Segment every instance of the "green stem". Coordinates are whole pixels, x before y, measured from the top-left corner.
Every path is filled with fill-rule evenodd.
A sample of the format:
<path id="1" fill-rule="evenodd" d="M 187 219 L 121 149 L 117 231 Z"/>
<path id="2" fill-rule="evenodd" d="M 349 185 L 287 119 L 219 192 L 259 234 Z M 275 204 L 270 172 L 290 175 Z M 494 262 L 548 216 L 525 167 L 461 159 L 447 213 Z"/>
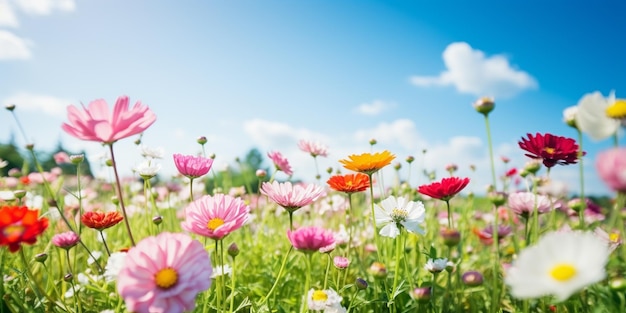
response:
<path id="1" fill-rule="evenodd" d="M 583 137 L 582 133 L 580 129 L 576 128 L 578 133 L 579 149 L 578 153 L 579 163 L 579 169 L 580 189 L 580 193 L 579 198 L 581 202 L 582 206 L 579 211 L 579 229 L 584 230 L 586 227 L 584 219 L 584 214 L 587 206 L 586 201 L 584 189 L 584 177 L 583 154 Z"/>
<path id="2" fill-rule="evenodd" d="M 499 286 L 500 276 L 500 269 L 499 244 L 499 230 L 498 219 L 499 219 L 497 206 L 494 204 L 493 208 L 494 214 L 494 219 L 492 233 L 492 242 L 494 257 L 492 267 L 493 265 L 493 274 L 492 299 L 491 312 L 495 313 L 498 309 L 500 304 Z"/>
<path id="3" fill-rule="evenodd" d="M 278 283 L 279 282 L 286 264 L 288 257 L 293 249 L 293 246 L 290 246 L 290 248 L 287 253 L 284 257 L 276 279 L 273 285 L 268 293 L 262 299 L 260 303 L 260 305 L 264 304 L 268 299 L 269 297 L 273 292 Z"/>
<path id="4" fill-rule="evenodd" d="M 491 134 L 489 121 L 488 114 L 484 114 L 485 118 L 485 123 L 487 135 L 488 145 L 489 147 L 490 163 L 492 175 L 492 181 L 494 189 L 494 190 L 498 190 L 497 189 L 496 181 L 497 183 L 495 168 L 493 153 L 493 147 Z"/>
<path id="5" fill-rule="evenodd" d="M 231 293 L 230 304 L 230 308 L 229 312 L 233 313 L 234 305 L 235 294 L 236 280 L 236 275 L 235 277 L 236 272 L 235 268 L 236 264 L 235 262 L 237 258 L 233 256 L 232 261 L 231 270 L 232 268 L 231 279 Z"/>
<path id="6" fill-rule="evenodd" d="M 451 210 L 449 202 L 449 199 L 446 199 L 445 201 L 447 206 L 448 224 L 448 228 L 451 229 L 452 229 L 453 219 Z"/>
<path id="7" fill-rule="evenodd" d="M 308 292 L 310 287 L 311 281 L 311 263 L 312 253 L 307 253 L 305 256 L 306 268 L 304 290 L 303 295 L 304 299 L 302 302 L 301 313 L 305 313 L 308 312 Z"/>
<path id="8" fill-rule="evenodd" d="M 113 149 L 113 143 L 108 144 L 110 152 L 113 171 L 115 176 L 117 193 L 120 206 L 124 217 L 124 221 L 129 238 L 132 246 L 135 246 L 135 242 L 132 233 L 128 217 L 125 206 L 124 201 L 121 184 L 118 172 Z"/>
<path id="9" fill-rule="evenodd" d="M 222 283 L 221 277 L 222 279 L 223 275 L 218 275 L 216 278 L 216 304 L 217 312 L 220 312 L 222 308 L 222 301 L 221 303 L 222 296 L 222 292 L 223 290 L 221 285 Z M 221 259 L 219 253 L 219 240 L 215 240 L 215 247 L 216 263 L 219 263 L 216 261 Z M 223 272 L 223 267 L 222 269 L 222 274 Z"/>
<path id="10" fill-rule="evenodd" d="M 332 261 L 332 257 L 331 257 L 330 253 L 325 254 L 328 256 L 326 270 L 324 282 L 323 287 L 324 291 L 326 289 L 328 280 L 328 276 L 330 271 L 330 266 Z"/>
<path id="11" fill-rule="evenodd" d="M 403 235 L 402 227 L 400 230 L 400 234 L 395 239 L 396 243 L 395 260 L 395 265 L 393 285 L 392 290 L 391 289 L 392 295 L 396 293 L 396 289 L 398 285 L 399 276 L 400 272 L 400 265 L 403 253 L 402 255 L 403 246 L 404 246 L 402 241 Z M 389 299 L 390 302 L 394 302 L 394 300 L 396 299 Z M 395 303 L 394 303 L 394 308 L 395 306 L 396 308 Z M 407 274 L 409 273 L 404 273 Z"/>
<path id="12" fill-rule="evenodd" d="M 381 257 L 381 251 L 379 251 L 378 238 L 378 232 L 376 227 L 375 216 L 374 201 L 373 184 L 372 173 L 368 174 L 370 187 L 370 193 L 371 215 L 371 220 L 372 228 L 374 231 L 374 243 L 376 248 L 376 252 L 378 257 Z"/>

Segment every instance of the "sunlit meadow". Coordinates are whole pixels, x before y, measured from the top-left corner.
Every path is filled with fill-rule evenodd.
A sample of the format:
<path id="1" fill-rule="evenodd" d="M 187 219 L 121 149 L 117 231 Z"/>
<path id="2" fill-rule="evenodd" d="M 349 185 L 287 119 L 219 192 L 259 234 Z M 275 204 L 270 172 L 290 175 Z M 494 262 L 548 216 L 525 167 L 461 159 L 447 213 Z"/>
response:
<path id="1" fill-rule="evenodd" d="M 217 177 L 212 156 L 205 153 L 206 137 L 188 144 L 199 146 L 200 155 L 164 154 L 159 148 L 140 146 L 144 162 L 135 167 L 135 177 L 120 177 L 115 158 L 117 141 L 134 140 L 141 146 L 141 133 L 148 132 L 158 116 L 145 104 L 130 104 L 128 96 L 120 96 L 113 105 L 99 99 L 82 106 L 69 105 L 66 123 L 59 125 L 69 136 L 101 143 L 109 149 L 110 181 L 101 181 L 80 172 L 86 155 L 55 154 L 56 164 L 75 167 L 76 175 L 63 174 L 59 167 L 44 171 L 36 146 L 25 143 L 29 165 L 7 170 L 8 175 L 0 178 L 1 195 L 0 230 L 1 312 L 491 312 L 623 312 L 626 307 L 626 247 L 621 244 L 624 236 L 623 210 L 626 192 L 626 149 L 617 147 L 617 135 L 626 115 L 626 102 L 596 93 L 585 94 L 577 106 L 564 110 L 564 122 L 578 131 L 575 139 L 547 133 L 519 134 L 518 153 L 528 156 L 527 164 L 510 164 L 507 157 L 493 157 L 489 114 L 496 108 L 494 99 L 480 98 L 467 110 L 484 117 L 485 135 L 490 148 L 492 183 L 481 196 L 464 191 L 474 177 L 458 177 L 456 164 L 449 164 L 445 178 L 428 175 L 429 182 L 415 187 L 406 183 L 411 176 L 429 174 L 414 163 L 415 157 L 378 149 L 375 137 L 369 143 L 370 149 L 358 154 L 344 156 L 334 168 L 319 169 L 317 159 L 326 157 L 330 147 L 303 137 L 297 146 L 308 156 L 318 175 L 305 182 L 290 179 L 297 170 L 279 150 L 264 154 L 272 165 L 269 171 L 235 160 L 241 166 Z M 595 165 L 600 177 L 614 192 L 610 201 L 599 202 L 585 196 L 582 164 L 585 160 L 583 133 L 603 141 L 614 137 L 615 148 L 601 152 Z M 550 175 L 565 166 L 580 167 L 580 179 L 567 183 L 579 192 L 576 198 L 550 188 Z M 166 181 L 158 175 L 163 164 L 174 164 L 180 175 Z M 5 107 L 21 131 L 19 104 Z M 505 163 L 506 172 L 495 172 L 495 162 Z M 395 174 L 395 180 L 383 180 L 383 171 Z"/>

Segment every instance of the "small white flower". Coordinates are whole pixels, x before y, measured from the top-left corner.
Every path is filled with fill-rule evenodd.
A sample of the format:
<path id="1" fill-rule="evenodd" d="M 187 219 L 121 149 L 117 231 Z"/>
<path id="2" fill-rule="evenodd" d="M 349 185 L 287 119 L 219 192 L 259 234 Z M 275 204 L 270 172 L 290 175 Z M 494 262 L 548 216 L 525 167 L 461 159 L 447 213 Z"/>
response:
<path id="1" fill-rule="evenodd" d="M 88 261 L 88 265 L 91 265 L 102 256 L 102 252 L 98 251 L 92 251 L 91 254 L 92 256 L 89 256 Z M 91 257 L 93 256 L 93 258 Z"/>
<path id="2" fill-rule="evenodd" d="M 342 297 L 336 292 L 332 289 L 320 290 L 310 289 L 307 296 L 307 301 L 309 310 L 328 312 L 346 312 L 345 308 L 341 306 Z"/>
<path id="3" fill-rule="evenodd" d="M 104 276 L 107 282 L 114 281 L 117 279 L 118 275 L 124 264 L 126 258 L 127 252 L 115 252 L 110 255 L 105 268 Z"/>
<path id="4" fill-rule="evenodd" d="M 158 172 L 161 168 L 161 164 L 158 163 L 151 160 L 146 160 L 137 165 L 134 169 L 135 173 L 136 172 L 142 177 L 146 178 L 150 178 L 156 176 Z"/>
<path id="5" fill-rule="evenodd" d="M 232 273 L 232 269 L 228 264 L 224 264 L 226 265 L 213 267 L 211 278 L 216 278 L 223 275 L 228 275 Z"/>
<path id="6" fill-rule="evenodd" d="M 563 112 L 563 120 L 567 125 L 574 126 L 576 122 L 576 117 L 578 110 L 578 106 L 573 106 L 566 108 Z"/>
<path id="7" fill-rule="evenodd" d="M 609 246 L 601 239 L 591 232 L 557 232 L 546 233 L 536 244 L 521 251 L 518 257 L 507 271 L 505 277 L 505 282 L 510 288 L 511 295 L 519 299 L 536 298 L 548 295 L 554 295 L 559 302 L 567 299 L 573 294 L 587 286 L 602 280 L 606 277 L 605 269 L 610 253 Z"/>
<path id="8" fill-rule="evenodd" d="M 442 271 L 446 268 L 448 262 L 447 258 L 440 258 L 434 259 L 430 258 L 427 262 L 424 267 L 427 270 L 432 273 L 438 273 Z"/>
<path id="9" fill-rule="evenodd" d="M 5 167 L 9 164 L 8 161 L 4 160 L 0 158 L 0 168 L 4 168 Z"/>
<path id="10" fill-rule="evenodd" d="M 425 216 L 425 209 L 423 203 L 420 201 L 409 201 L 403 197 L 399 197 L 389 196 L 389 197 L 381 201 L 380 205 L 376 204 L 375 207 L 375 220 L 377 226 L 383 226 L 379 233 L 380 235 L 393 238 L 400 234 L 399 226 L 404 227 L 407 231 L 415 233 L 424 234 L 425 230 L 419 226 L 424 222 Z"/>
<path id="11" fill-rule="evenodd" d="M 140 150 L 141 148 L 141 154 L 144 158 L 151 159 L 162 159 L 164 154 L 164 149 L 161 147 L 153 148 L 146 145 L 141 145 Z"/>

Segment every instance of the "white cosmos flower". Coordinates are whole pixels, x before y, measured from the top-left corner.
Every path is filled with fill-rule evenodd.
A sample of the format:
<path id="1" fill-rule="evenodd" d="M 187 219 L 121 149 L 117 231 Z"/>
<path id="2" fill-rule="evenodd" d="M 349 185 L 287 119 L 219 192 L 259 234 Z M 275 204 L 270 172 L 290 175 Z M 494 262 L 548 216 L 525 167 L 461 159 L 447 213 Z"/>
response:
<path id="1" fill-rule="evenodd" d="M 138 173 L 141 177 L 148 178 L 155 177 L 158 172 L 161 168 L 161 164 L 158 163 L 151 160 L 146 160 L 138 164 L 134 169 L 134 171 Z"/>
<path id="2" fill-rule="evenodd" d="M 563 121 L 568 125 L 574 127 L 576 127 L 576 117 L 578 110 L 578 106 L 570 106 L 563 111 Z"/>
<path id="3" fill-rule="evenodd" d="M 448 263 L 448 262 L 447 258 L 438 258 L 434 259 L 430 258 L 427 262 L 424 267 L 427 270 L 432 273 L 438 273 L 442 271 L 447 267 Z"/>
<path id="4" fill-rule="evenodd" d="M 605 139 L 615 134 L 618 130 L 621 122 L 606 115 L 606 109 L 615 102 L 615 95 L 613 91 L 610 94 L 608 98 L 606 98 L 598 91 L 586 94 L 578 102 L 578 109 L 575 117 L 577 126 L 581 131 L 597 141 Z"/>
<path id="5" fill-rule="evenodd" d="M 375 206 L 375 221 L 377 226 L 383 226 L 379 233 L 380 235 L 393 238 L 400 234 L 399 226 L 404 227 L 408 232 L 418 233 L 423 235 L 426 231 L 419 226 L 424 222 L 425 216 L 425 209 L 423 203 L 420 201 L 409 201 L 403 197 L 399 197 L 389 196 L 389 197 L 381 201 L 379 206 L 377 203 Z"/>
<path id="6" fill-rule="evenodd" d="M 322 311 L 326 313 L 335 313 L 346 312 L 346 309 L 341 306 L 342 297 L 338 294 L 333 289 L 319 290 L 314 289 L 310 289 L 307 296 L 308 300 L 307 301 L 309 310 L 318 311 Z"/>
<path id="7" fill-rule="evenodd" d="M 567 299 L 573 294 L 582 289 L 605 278 L 605 268 L 610 252 L 608 244 L 591 232 L 550 232 L 541 237 L 539 241 L 534 245 L 522 250 L 518 257 L 507 271 L 505 277 L 505 282 L 510 288 L 510 292 L 513 297 L 521 299 L 536 298 L 548 295 L 554 295 L 559 302 Z"/>
<path id="8" fill-rule="evenodd" d="M 141 145 L 140 150 L 141 148 L 141 155 L 144 157 L 148 159 L 162 159 L 164 154 L 164 150 L 163 147 L 158 147 L 156 148 L 150 147 L 146 145 Z"/>

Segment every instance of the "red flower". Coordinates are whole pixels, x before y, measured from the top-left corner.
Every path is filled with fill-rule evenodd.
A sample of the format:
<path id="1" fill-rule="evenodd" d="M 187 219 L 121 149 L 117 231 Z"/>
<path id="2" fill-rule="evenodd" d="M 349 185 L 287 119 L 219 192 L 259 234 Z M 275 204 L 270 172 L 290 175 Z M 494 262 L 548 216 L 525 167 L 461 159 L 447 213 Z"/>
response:
<path id="1" fill-rule="evenodd" d="M 449 177 L 447 178 L 443 178 L 440 182 L 436 182 L 426 185 L 419 186 L 418 191 L 422 194 L 438 199 L 445 201 L 449 200 L 455 195 L 466 187 L 469 184 L 470 178 Z"/>
<path id="2" fill-rule="evenodd" d="M 542 159 L 545 166 L 551 168 L 557 164 L 564 165 L 577 163 L 579 147 L 574 139 L 554 135 L 547 133 L 543 135 L 537 132 L 536 135 L 527 134 L 527 138 L 523 138 L 519 143 L 520 148 L 528 152 L 525 155 L 531 158 L 538 159 Z M 585 155 L 584 151 L 581 155 Z"/>
<path id="3" fill-rule="evenodd" d="M 516 168 L 512 168 L 506 172 L 505 176 L 507 177 L 511 177 L 517 174 L 518 172 Z"/>
<path id="4" fill-rule="evenodd" d="M 39 210 L 29 210 L 27 206 L 3 206 L 0 210 L 0 246 L 8 246 L 10 252 L 16 252 L 21 248 L 21 243 L 34 244 L 37 238 L 48 226 L 48 218 L 39 218 Z"/>
<path id="5" fill-rule="evenodd" d="M 369 176 L 365 174 L 361 173 L 355 173 L 357 174 L 337 175 L 333 176 L 328 179 L 327 184 L 333 189 L 337 191 L 348 193 L 362 192 L 369 188 Z"/>
<path id="6" fill-rule="evenodd" d="M 86 212 L 81 218 L 82 223 L 86 226 L 100 231 L 113 226 L 117 224 L 123 220 L 123 216 L 117 211 L 103 212 L 91 211 L 93 212 Z"/>

